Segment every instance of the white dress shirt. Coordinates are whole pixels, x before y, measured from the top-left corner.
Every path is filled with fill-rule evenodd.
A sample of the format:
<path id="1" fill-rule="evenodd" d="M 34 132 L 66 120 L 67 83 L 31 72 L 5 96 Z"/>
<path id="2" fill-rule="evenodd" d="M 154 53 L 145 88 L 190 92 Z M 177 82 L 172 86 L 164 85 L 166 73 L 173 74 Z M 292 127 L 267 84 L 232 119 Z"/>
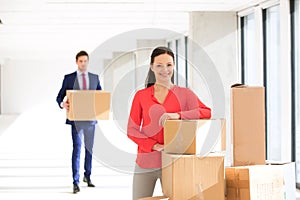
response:
<path id="1" fill-rule="evenodd" d="M 79 87 L 82 91 L 83 85 L 82 74 L 83 72 L 80 72 L 78 69 L 77 71 L 77 78 L 79 86 Z M 89 79 L 88 72 L 84 72 L 85 74 L 86 82 L 86 87 L 88 91 L 89 88 Z M 63 102 L 60 103 L 61 108 L 63 108 Z"/>
<path id="2" fill-rule="evenodd" d="M 87 91 L 89 88 L 89 79 L 88 72 L 81 72 L 78 70 L 77 71 L 77 78 L 79 86 L 79 87 L 82 91 L 83 85 L 82 75 L 83 73 L 85 74 L 86 84 Z"/>

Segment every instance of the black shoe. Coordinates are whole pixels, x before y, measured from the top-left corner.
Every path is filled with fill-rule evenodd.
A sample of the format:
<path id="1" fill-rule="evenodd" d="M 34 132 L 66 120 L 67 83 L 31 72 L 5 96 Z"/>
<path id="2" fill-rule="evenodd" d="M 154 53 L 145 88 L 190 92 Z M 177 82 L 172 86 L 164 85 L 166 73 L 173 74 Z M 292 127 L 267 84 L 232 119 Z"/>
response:
<path id="1" fill-rule="evenodd" d="M 95 187 L 95 186 L 91 181 L 91 179 L 87 179 L 85 176 L 83 179 L 83 182 L 87 182 L 88 187 Z"/>
<path id="2" fill-rule="evenodd" d="M 79 187 L 77 184 L 74 184 L 73 187 L 73 193 L 76 194 L 78 192 L 80 192 L 80 188 Z"/>

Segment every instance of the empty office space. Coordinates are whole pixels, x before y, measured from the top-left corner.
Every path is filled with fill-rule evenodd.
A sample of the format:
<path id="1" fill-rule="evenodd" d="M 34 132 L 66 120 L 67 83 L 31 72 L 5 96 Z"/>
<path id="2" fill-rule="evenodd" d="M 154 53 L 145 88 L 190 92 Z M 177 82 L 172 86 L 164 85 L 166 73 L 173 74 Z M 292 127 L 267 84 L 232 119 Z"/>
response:
<path id="1" fill-rule="evenodd" d="M 0 0 L 0 200 L 18 199 L 39 200 L 67 199 L 190 200 L 300 200 L 300 80 L 300 51 L 300 11 L 300 0 L 166 0 L 162 1 L 148 0 Z"/>

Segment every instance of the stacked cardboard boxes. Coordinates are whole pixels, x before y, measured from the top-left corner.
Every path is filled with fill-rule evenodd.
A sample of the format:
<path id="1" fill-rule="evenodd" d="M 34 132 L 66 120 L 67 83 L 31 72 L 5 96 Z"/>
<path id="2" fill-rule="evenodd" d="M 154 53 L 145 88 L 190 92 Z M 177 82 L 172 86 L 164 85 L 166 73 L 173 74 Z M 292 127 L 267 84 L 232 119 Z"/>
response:
<path id="1" fill-rule="evenodd" d="M 279 165 L 266 165 L 265 136 L 265 96 L 264 87 L 251 87 L 243 85 L 234 85 L 231 89 L 231 113 L 232 135 L 231 141 L 232 143 L 232 167 L 225 168 L 226 182 L 226 193 L 227 200 L 236 200 L 240 199 L 245 200 L 252 200 L 261 199 L 265 200 L 270 199 L 274 200 L 285 199 L 295 199 L 294 163 L 286 163 Z"/>
<path id="2" fill-rule="evenodd" d="M 226 135 L 225 119 L 217 119 L 207 120 L 201 119 L 199 120 L 169 120 L 165 123 L 164 130 L 164 152 L 162 158 L 162 189 L 165 196 L 169 197 L 170 200 L 185 200 L 208 199 L 216 199 L 220 200 L 224 199 L 224 155 L 220 152 L 225 151 Z M 219 152 L 220 153 L 210 153 L 213 151 Z"/>
<path id="3" fill-rule="evenodd" d="M 225 198 L 224 193 L 225 188 L 224 173 L 224 156 L 223 151 L 225 151 L 226 145 L 226 128 L 224 119 L 202 119 L 198 120 L 167 120 L 164 127 L 164 151 L 162 155 L 162 188 L 164 195 L 168 197 L 171 200 L 189 200 L 212 199 L 222 200 Z M 155 198 L 156 197 L 149 197 L 149 200 Z"/>

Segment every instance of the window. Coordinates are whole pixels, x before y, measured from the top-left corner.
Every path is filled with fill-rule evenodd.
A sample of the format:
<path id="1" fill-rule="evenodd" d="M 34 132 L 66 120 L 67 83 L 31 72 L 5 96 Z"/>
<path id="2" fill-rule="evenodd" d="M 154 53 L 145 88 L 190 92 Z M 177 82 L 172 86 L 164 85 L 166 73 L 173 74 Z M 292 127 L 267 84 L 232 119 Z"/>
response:
<path id="1" fill-rule="evenodd" d="M 273 1 L 265 1 L 238 13 L 241 16 L 240 20 L 241 34 L 241 77 L 243 83 L 251 85 L 265 85 L 266 143 L 266 156 L 268 160 L 281 161 L 286 162 L 290 161 L 292 156 L 292 161 L 296 161 L 296 167 L 297 173 L 296 178 L 298 187 L 300 187 L 300 85 L 300 50 L 300 41 L 299 37 L 300 31 L 300 20 L 299 7 L 300 1 L 282 1 L 277 0 Z M 290 51 L 290 39 L 292 39 L 292 54 Z M 292 24 L 288 24 L 290 20 L 290 15 Z M 290 11 L 288 5 L 292 6 Z M 288 37 L 290 33 L 292 37 Z"/>
<path id="2" fill-rule="evenodd" d="M 292 70 L 293 68 L 292 75 L 293 75 L 292 80 L 292 84 L 293 88 L 292 97 L 293 104 L 291 105 L 293 106 L 292 111 L 293 109 L 292 118 L 292 124 L 294 136 L 294 143 L 293 148 L 294 153 L 293 158 L 296 162 L 296 179 L 297 187 L 300 188 L 300 91 L 299 93 L 300 87 L 300 69 L 299 71 L 300 63 L 300 50 L 299 52 L 300 44 L 300 40 L 299 36 L 300 32 L 299 28 L 300 18 L 300 11 L 299 13 L 300 5 L 300 1 L 292 1 L 293 5 L 291 5 L 292 17 Z"/>
<path id="3" fill-rule="evenodd" d="M 181 39 L 176 40 L 176 65 L 177 77 L 176 75 L 177 85 L 178 85 L 182 87 L 187 87 L 187 64 L 186 60 L 187 60 L 186 56 L 186 52 L 187 44 L 185 41 L 185 38 L 181 38 Z"/>
<path id="4" fill-rule="evenodd" d="M 282 86 L 281 84 L 283 80 L 280 75 L 280 13 L 280 9 L 279 5 L 265 9 L 263 12 L 264 34 L 264 83 L 266 91 L 266 122 L 267 156 L 267 160 L 272 160 L 281 161 L 281 134 L 285 132 L 281 124 L 282 117 L 281 111 L 283 104 L 281 96 Z"/>
<path id="5" fill-rule="evenodd" d="M 2 113 L 2 67 L 0 63 L 0 116 Z"/>
<path id="6" fill-rule="evenodd" d="M 175 84 L 182 87 L 187 87 L 188 85 L 188 78 L 187 64 L 188 66 L 187 57 L 187 48 L 188 42 L 187 37 L 181 37 L 178 39 L 172 40 L 167 43 L 169 48 L 170 48 L 173 50 L 175 58 L 174 79 Z"/>
<path id="7" fill-rule="evenodd" d="M 241 18 L 241 31 L 242 47 L 241 51 L 242 55 L 242 83 L 244 83 L 250 85 L 258 85 L 256 82 L 257 73 L 255 69 L 255 24 L 254 15 L 253 13 L 248 15 Z"/>

